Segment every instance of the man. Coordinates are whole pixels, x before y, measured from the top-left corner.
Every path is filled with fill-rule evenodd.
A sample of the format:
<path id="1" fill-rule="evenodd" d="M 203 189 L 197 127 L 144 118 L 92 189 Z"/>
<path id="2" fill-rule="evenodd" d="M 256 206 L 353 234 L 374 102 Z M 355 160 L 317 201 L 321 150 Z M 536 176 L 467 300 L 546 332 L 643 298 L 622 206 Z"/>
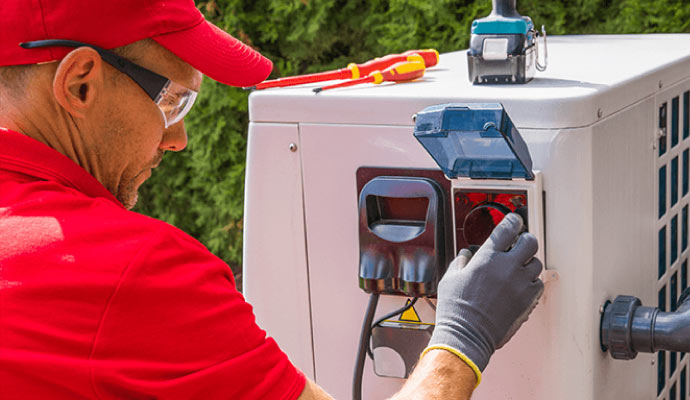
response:
<path id="1" fill-rule="evenodd" d="M 85 0 L 5 0 L 0 3 L 0 191 L 0 398 L 79 398 L 330 399 L 326 393 L 297 370 L 274 342 L 255 324 L 251 308 L 236 290 L 230 268 L 190 237 L 165 223 L 128 211 L 136 203 L 138 187 L 148 178 L 166 151 L 181 151 L 188 141 L 182 120 L 199 92 L 202 73 L 226 85 L 249 86 L 264 80 L 271 71 L 271 62 L 204 20 L 191 0 L 127 0 L 100 2 Z M 466 250 L 451 264 L 439 287 L 436 330 L 412 377 L 394 398 L 469 398 L 494 350 L 503 345 L 527 318 L 543 289 L 534 235 L 521 234 L 522 218 L 511 213 L 474 257 Z"/>

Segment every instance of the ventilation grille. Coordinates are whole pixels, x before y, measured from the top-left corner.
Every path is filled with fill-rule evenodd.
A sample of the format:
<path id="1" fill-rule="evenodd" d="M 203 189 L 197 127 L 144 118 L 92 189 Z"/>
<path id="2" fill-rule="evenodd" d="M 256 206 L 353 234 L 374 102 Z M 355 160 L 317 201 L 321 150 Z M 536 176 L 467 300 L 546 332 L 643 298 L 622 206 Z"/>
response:
<path id="1" fill-rule="evenodd" d="M 658 305 L 662 311 L 674 311 L 677 305 L 678 296 L 688 285 L 688 210 L 690 202 L 689 190 L 690 170 L 690 91 L 670 91 L 658 100 L 658 139 L 657 143 L 658 199 L 658 270 L 657 277 Z M 689 400 L 688 384 L 689 372 L 688 361 L 690 357 L 684 353 L 668 352 L 660 352 L 656 355 L 657 371 L 657 400 Z"/>

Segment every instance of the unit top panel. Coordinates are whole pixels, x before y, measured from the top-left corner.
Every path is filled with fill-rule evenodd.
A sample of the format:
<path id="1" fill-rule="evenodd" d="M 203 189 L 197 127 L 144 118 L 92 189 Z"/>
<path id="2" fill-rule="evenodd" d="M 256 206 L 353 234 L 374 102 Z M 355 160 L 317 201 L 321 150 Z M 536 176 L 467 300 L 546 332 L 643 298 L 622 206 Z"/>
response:
<path id="1" fill-rule="evenodd" d="M 438 65 L 429 69 L 423 79 L 409 83 L 386 83 L 379 85 L 370 84 L 315 93 L 311 90 L 320 84 L 303 85 L 295 88 L 278 88 L 256 91 L 250 95 L 249 106 L 250 120 L 254 122 L 273 122 L 411 126 L 413 114 L 430 105 L 452 102 L 498 102 L 503 104 L 518 128 L 553 129 L 571 128 L 587 126 L 690 76 L 690 34 L 656 34 L 652 35 L 605 35 L 548 37 L 548 68 L 526 85 L 472 85 L 468 79 L 466 51 L 442 54 Z"/>

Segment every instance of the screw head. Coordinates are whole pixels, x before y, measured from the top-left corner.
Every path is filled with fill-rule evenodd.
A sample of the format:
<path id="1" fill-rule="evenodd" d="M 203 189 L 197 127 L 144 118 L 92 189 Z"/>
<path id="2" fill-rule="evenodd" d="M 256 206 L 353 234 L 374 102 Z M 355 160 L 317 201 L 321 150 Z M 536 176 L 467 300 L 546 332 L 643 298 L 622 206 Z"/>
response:
<path id="1" fill-rule="evenodd" d="M 292 152 L 296 152 L 297 150 L 297 145 L 294 143 L 290 143 L 289 146 L 289 150 Z"/>
<path id="2" fill-rule="evenodd" d="M 599 117 L 600 119 L 603 115 L 603 111 L 600 107 L 597 112 L 598 119 Z"/>
<path id="3" fill-rule="evenodd" d="M 663 82 L 661 81 L 659 81 L 658 85 L 659 89 L 663 88 Z"/>

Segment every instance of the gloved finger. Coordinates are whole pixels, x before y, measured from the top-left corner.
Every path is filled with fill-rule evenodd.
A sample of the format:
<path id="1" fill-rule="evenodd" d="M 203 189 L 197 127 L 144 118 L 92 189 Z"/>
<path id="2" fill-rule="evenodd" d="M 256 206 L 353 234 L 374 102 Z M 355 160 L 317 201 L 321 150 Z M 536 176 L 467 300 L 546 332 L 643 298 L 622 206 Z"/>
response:
<path id="1" fill-rule="evenodd" d="M 450 265 L 448 269 L 455 268 L 461 269 L 465 267 L 472 257 L 472 252 L 468 249 L 465 248 L 460 251 L 457 256 Z"/>
<path id="2" fill-rule="evenodd" d="M 502 221 L 495 227 L 485 245 L 492 247 L 493 250 L 504 252 L 514 243 L 523 226 L 523 222 L 522 217 L 515 213 L 510 213 L 504 217 Z"/>
<path id="3" fill-rule="evenodd" d="M 543 269 L 543 265 L 539 259 L 534 258 L 523 267 L 524 274 L 530 282 L 537 280 L 540 274 Z"/>
<path id="4" fill-rule="evenodd" d="M 527 232 L 520 235 L 515 245 L 509 252 L 512 258 L 513 257 L 524 264 L 533 257 L 536 253 L 538 249 L 538 241 L 534 235 L 528 232 Z"/>
<path id="5" fill-rule="evenodd" d="M 496 349 L 502 348 L 512 337 L 522 325 L 522 324 L 528 320 L 529 316 L 536 307 L 543 291 L 543 282 L 540 287 L 538 283 L 531 283 L 529 289 L 531 289 L 532 296 L 523 311 L 513 322 L 509 328 L 504 338 L 497 344 Z M 538 282 L 541 283 L 540 279 Z"/>
<path id="6" fill-rule="evenodd" d="M 544 291 L 544 284 L 542 280 L 537 278 L 536 280 L 531 283 L 531 286 L 535 292 L 535 301 L 538 301 L 539 299 L 542 295 Z"/>

